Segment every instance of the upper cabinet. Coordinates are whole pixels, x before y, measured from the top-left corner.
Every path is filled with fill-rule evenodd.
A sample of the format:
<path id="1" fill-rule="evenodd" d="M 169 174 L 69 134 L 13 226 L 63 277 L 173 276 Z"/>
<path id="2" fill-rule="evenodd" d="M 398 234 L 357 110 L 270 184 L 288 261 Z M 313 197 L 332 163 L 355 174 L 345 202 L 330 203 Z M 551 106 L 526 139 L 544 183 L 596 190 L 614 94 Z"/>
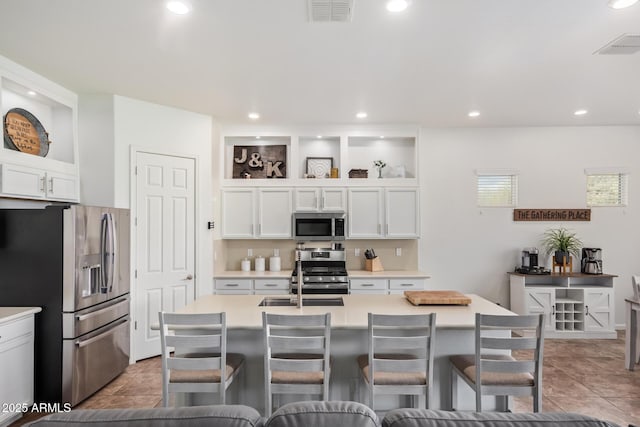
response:
<path id="1" fill-rule="evenodd" d="M 385 187 L 418 185 L 418 133 L 417 129 L 371 130 L 332 130 L 320 135 L 312 136 L 304 132 L 262 132 L 252 129 L 224 129 L 221 144 L 221 166 L 222 186 L 265 186 L 284 185 L 300 187 L 306 186 L 322 188 L 334 186 L 350 187 L 357 186 L 376 186 Z M 328 210 L 318 205 L 313 207 L 304 205 L 303 210 Z M 376 164 L 385 164 L 380 169 Z"/>
<path id="2" fill-rule="evenodd" d="M 348 196 L 349 213 L 348 224 L 350 239 L 378 238 L 399 239 L 414 239 L 420 237 L 419 222 L 419 192 L 417 188 L 410 188 L 395 187 L 386 189 L 370 188 L 359 188 L 349 189 Z"/>
<path id="3" fill-rule="evenodd" d="M 0 185 L 0 196 L 44 200 L 79 201 L 77 129 L 77 95 L 19 65 L 0 56 L 0 106 L 4 139 L 0 152 L 0 163 L 2 170 Z"/>

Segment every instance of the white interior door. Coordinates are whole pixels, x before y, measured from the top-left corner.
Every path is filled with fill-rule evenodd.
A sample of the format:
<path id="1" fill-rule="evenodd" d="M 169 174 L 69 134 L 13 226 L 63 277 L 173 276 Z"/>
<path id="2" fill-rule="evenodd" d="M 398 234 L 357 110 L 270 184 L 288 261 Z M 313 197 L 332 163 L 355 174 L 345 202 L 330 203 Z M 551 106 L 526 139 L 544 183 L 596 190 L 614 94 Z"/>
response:
<path id="1" fill-rule="evenodd" d="M 136 244 L 135 315 L 135 359 L 138 360 L 160 354 L 159 331 L 150 329 L 151 325 L 158 324 L 158 311 L 175 311 L 194 299 L 195 275 L 195 230 L 194 226 L 195 216 L 195 159 L 139 152 L 136 155 L 136 218 L 134 222 L 136 229 Z"/>

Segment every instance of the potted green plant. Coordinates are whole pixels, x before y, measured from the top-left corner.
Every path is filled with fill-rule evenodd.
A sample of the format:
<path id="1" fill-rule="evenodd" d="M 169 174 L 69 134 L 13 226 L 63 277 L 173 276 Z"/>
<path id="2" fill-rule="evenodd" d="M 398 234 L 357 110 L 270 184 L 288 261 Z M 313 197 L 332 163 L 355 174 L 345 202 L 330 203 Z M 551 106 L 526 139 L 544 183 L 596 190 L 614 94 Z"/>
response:
<path id="1" fill-rule="evenodd" d="M 564 228 L 559 228 L 555 229 L 548 229 L 544 234 L 541 243 L 548 255 L 554 252 L 555 260 L 557 264 L 562 264 L 564 256 L 568 262 L 570 253 L 579 258 L 583 242 L 575 235 L 577 234 Z"/>

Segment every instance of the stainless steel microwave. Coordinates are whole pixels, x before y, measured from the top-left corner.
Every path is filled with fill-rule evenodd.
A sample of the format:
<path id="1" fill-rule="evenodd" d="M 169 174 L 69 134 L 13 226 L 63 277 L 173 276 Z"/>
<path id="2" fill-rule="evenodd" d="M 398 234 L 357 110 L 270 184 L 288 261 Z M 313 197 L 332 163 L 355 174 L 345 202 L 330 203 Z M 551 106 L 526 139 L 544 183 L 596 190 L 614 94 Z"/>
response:
<path id="1" fill-rule="evenodd" d="M 295 212 L 293 215 L 293 224 L 292 226 L 295 240 L 304 242 L 309 241 L 333 241 L 345 239 L 346 223 L 346 214 L 343 212 L 322 212 L 318 213 L 308 212 Z"/>

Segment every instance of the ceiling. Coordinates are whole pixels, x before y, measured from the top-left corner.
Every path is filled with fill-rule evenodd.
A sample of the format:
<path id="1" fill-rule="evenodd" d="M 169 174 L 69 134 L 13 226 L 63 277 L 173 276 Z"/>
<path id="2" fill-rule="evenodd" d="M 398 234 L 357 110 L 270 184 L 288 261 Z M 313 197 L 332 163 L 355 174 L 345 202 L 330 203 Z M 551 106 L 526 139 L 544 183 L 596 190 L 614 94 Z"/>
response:
<path id="1" fill-rule="evenodd" d="M 190 0 L 193 10 L 186 16 L 173 15 L 164 8 L 164 0 L 0 0 L 0 53 L 78 93 L 112 93 L 207 114 L 224 122 L 247 123 L 250 110 L 261 113 L 258 123 L 292 125 L 345 124 L 416 124 L 432 126 L 640 125 L 640 55 L 593 55 L 595 51 L 623 33 L 640 33 L 640 3 L 622 11 L 608 8 L 605 0 L 414 0 L 405 13 L 387 13 L 384 0 L 356 0 L 350 23 L 309 23 L 306 0 Z M 572 112 L 583 107 L 590 113 L 577 117 Z M 471 109 L 482 112 L 473 120 L 466 115 Z M 357 111 L 366 111 L 369 117 L 362 120 L 355 117 Z"/>

